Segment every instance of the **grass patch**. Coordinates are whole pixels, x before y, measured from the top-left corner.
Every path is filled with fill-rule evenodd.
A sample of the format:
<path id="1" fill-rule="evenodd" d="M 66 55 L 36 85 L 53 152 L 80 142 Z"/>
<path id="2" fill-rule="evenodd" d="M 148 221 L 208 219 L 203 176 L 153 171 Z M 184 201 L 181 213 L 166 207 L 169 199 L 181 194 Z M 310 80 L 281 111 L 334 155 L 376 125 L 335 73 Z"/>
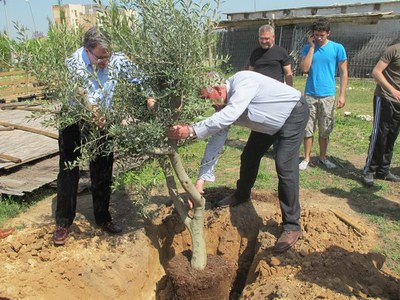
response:
<path id="1" fill-rule="evenodd" d="M 0 227 L 6 225 L 8 219 L 12 218 L 24 212 L 31 206 L 41 200 L 53 194 L 54 194 L 54 190 L 49 188 L 42 188 L 33 193 L 23 196 L 19 197 L 19 196 L 0 195 Z"/>
<path id="2" fill-rule="evenodd" d="M 400 228 L 400 221 L 391 221 L 386 218 L 382 217 L 367 215 L 367 218 L 379 228 L 379 234 L 380 242 L 379 246 L 374 249 L 376 251 L 384 254 L 387 258 L 386 263 L 389 268 L 398 273 L 400 273 L 400 234 L 399 236 Z"/>
<path id="3" fill-rule="evenodd" d="M 0 202 L 0 223 L 2 226 L 4 222 L 7 218 L 11 218 L 14 217 L 25 210 L 25 209 L 30 206 L 26 203 L 22 203 L 15 198 L 11 196 L 7 196 L 3 198 L 2 198 Z"/>

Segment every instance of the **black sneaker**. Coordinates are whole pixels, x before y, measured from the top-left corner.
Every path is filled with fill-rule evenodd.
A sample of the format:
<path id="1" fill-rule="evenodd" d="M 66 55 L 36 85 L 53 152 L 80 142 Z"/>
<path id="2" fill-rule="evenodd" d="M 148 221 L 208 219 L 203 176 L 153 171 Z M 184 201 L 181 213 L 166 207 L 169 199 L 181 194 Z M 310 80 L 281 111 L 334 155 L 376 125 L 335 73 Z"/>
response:
<path id="1" fill-rule="evenodd" d="M 103 230 L 111 234 L 117 234 L 122 232 L 122 227 L 117 224 L 116 224 L 111 221 L 109 221 L 100 226 Z"/>
<path id="2" fill-rule="evenodd" d="M 400 177 L 390 172 L 389 173 L 384 175 L 385 174 L 377 174 L 376 178 L 388 181 L 395 182 L 400 182 Z"/>
<path id="3" fill-rule="evenodd" d="M 365 186 L 369 187 L 373 186 L 374 182 L 374 177 L 373 173 L 366 173 L 363 178 L 363 182 Z"/>

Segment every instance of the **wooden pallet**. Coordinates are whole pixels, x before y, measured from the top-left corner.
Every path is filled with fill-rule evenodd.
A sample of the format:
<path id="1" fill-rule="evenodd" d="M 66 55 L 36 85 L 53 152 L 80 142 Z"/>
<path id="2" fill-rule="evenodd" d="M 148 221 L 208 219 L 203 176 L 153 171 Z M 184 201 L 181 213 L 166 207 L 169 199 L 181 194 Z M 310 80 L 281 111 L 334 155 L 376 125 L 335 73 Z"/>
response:
<path id="1" fill-rule="evenodd" d="M 0 103 L 10 103 L 20 101 L 30 100 L 38 98 L 43 98 L 43 88 L 36 79 L 36 78 L 29 73 L 24 71 L 14 71 L 10 72 L 0 72 Z"/>
<path id="2" fill-rule="evenodd" d="M 26 192 L 31 192 L 43 186 L 53 182 L 57 179 L 58 169 L 58 155 L 50 156 L 22 168 L 18 169 L 14 172 L 6 174 L 0 175 L 0 194 L 14 195 L 19 196 L 23 196 Z"/>
<path id="3" fill-rule="evenodd" d="M 58 131 L 54 128 L 45 128 L 42 124 L 43 118 L 34 119 L 30 118 L 29 119 L 30 111 L 20 110 L 4 110 L 0 109 L 0 127 L 2 129 L 0 136 L 0 170 L 7 170 L 44 157 L 58 153 L 58 143 L 57 139 Z"/>

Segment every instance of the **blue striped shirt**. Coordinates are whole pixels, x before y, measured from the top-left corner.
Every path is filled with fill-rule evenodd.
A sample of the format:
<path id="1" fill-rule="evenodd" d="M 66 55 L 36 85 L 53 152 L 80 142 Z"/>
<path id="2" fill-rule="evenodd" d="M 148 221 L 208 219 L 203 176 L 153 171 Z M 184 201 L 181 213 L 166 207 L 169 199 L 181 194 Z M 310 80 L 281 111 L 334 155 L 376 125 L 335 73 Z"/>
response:
<path id="1" fill-rule="evenodd" d="M 119 52 L 112 53 L 107 67 L 103 69 L 99 69 L 92 65 L 84 47 L 82 47 L 77 50 L 65 61 L 69 72 L 70 77 L 73 81 L 78 80 L 81 82 L 87 93 L 90 104 L 99 105 L 105 108 L 109 108 L 112 107 L 113 101 L 113 96 L 119 79 L 124 79 L 135 84 L 139 84 L 142 83 L 142 76 L 141 76 L 137 66 L 126 57 L 123 53 Z"/>

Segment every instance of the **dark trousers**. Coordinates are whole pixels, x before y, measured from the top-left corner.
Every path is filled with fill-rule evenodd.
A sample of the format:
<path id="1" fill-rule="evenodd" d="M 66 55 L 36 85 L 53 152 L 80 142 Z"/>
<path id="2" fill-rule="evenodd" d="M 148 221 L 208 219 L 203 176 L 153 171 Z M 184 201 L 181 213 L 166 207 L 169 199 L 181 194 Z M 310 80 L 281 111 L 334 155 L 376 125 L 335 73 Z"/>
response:
<path id="1" fill-rule="evenodd" d="M 303 140 L 304 132 L 309 116 L 309 109 L 305 100 L 302 97 L 283 126 L 276 134 L 272 135 L 252 131 L 241 156 L 240 178 L 237 182 L 237 189 L 235 193 L 236 198 L 240 201 L 244 201 L 250 198 L 251 190 L 255 182 L 258 173 L 260 162 L 263 157 L 275 140 L 277 140 L 277 149 L 275 160 L 275 165 L 279 180 L 278 187 L 278 192 L 283 223 L 283 230 L 300 230 L 300 213 L 299 190 L 299 149 Z"/>
<path id="2" fill-rule="evenodd" d="M 57 180 L 57 204 L 55 216 L 57 226 L 68 227 L 72 224 L 76 214 L 76 209 L 77 193 L 79 178 L 79 167 L 75 167 L 71 169 L 66 165 L 70 164 L 80 157 L 81 154 L 78 148 L 85 139 L 85 134 L 80 128 L 78 124 L 73 124 L 59 131 L 59 172 Z M 91 189 L 93 201 L 94 213 L 96 224 L 101 225 L 112 220 L 109 211 L 109 205 L 111 193 L 113 158 L 112 153 L 107 156 L 98 156 L 91 160 L 89 166 L 91 182 Z M 105 141 L 103 139 L 100 143 Z"/>
<path id="3" fill-rule="evenodd" d="M 400 104 L 387 100 L 375 95 L 374 98 L 374 120 L 366 162 L 364 169 L 364 174 L 371 173 L 375 173 L 378 175 L 387 175 L 389 171 L 394 149 L 394 145 L 399 133 L 400 127 Z"/>

